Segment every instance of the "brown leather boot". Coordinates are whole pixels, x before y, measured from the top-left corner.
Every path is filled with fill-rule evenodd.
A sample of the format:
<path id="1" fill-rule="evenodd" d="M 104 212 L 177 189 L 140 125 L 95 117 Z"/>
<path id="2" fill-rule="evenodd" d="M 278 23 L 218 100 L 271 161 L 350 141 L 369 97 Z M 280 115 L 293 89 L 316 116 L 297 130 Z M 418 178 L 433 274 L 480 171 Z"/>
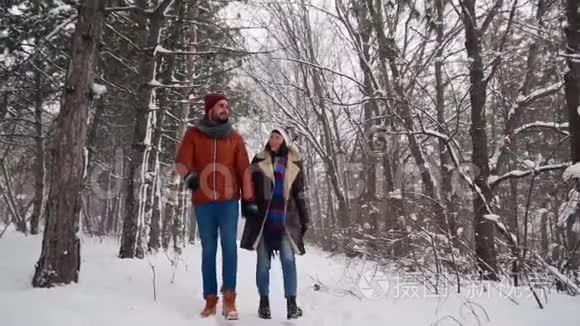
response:
<path id="1" fill-rule="evenodd" d="M 225 290 L 223 298 L 223 309 L 222 313 L 226 320 L 238 320 L 239 318 L 239 314 L 236 308 L 236 293 L 235 293 L 231 290 Z"/>
<path id="2" fill-rule="evenodd" d="M 205 307 L 204 308 L 200 314 L 202 318 L 206 318 L 208 317 L 216 314 L 216 308 L 218 300 L 218 297 L 215 295 L 209 295 L 206 299 Z"/>

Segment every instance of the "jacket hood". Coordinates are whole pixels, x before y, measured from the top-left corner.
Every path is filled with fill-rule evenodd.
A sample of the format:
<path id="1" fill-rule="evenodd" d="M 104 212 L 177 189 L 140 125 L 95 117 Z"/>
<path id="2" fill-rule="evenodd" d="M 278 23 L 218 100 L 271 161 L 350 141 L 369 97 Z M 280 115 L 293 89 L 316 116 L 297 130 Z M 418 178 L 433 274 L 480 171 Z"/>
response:
<path id="1" fill-rule="evenodd" d="M 277 131 L 275 132 L 277 132 L 281 135 L 285 142 L 288 149 L 288 156 L 289 160 L 293 161 L 297 161 L 301 160 L 301 156 L 299 150 L 295 145 L 290 142 L 290 139 L 288 135 L 284 130 L 283 128 L 273 128 L 271 132 Z M 264 159 L 267 155 L 268 151 L 267 149 L 268 141 L 266 141 L 263 151 L 257 154 L 257 157 Z"/>

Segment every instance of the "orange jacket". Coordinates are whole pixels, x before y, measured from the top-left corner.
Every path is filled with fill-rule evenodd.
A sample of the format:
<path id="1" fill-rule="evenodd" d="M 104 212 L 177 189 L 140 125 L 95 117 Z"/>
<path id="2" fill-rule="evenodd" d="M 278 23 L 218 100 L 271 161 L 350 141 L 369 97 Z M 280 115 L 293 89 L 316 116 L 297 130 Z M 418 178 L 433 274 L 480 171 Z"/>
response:
<path id="1" fill-rule="evenodd" d="M 249 160 L 244 141 L 239 133 L 233 131 L 229 136 L 219 139 L 213 138 L 194 127 L 187 130 L 181 142 L 178 146 L 176 158 L 176 170 L 183 177 L 190 171 L 195 173 L 199 178 L 199 188 L 192 192 L 192 202 L 196 204 L 219 201 L 240 199 L 243 191 L 243 198 L 248 199 L 252 198 L 251 176 L 249 172 Z"/>

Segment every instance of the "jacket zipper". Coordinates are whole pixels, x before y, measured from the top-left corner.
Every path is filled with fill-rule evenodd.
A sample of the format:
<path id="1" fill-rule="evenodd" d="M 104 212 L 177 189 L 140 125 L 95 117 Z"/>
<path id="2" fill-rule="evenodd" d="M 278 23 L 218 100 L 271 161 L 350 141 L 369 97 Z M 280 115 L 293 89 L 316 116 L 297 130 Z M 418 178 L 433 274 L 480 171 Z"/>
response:
<path id="1" fill-rule="evenodd" d="M 214 139 L 213 161 L 213 184 L 214 200 L 217 200 L 216 181 L 216 169 L 217 151 L 217 139 Z"/>

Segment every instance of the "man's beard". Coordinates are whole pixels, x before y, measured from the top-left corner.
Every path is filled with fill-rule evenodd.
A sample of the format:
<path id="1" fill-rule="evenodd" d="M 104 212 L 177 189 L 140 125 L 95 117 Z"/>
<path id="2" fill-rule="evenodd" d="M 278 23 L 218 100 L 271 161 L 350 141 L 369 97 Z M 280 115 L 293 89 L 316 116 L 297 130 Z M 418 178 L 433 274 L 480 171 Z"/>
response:
<path id="1" fill-rule="evenodd" d="M 228 122 L 229 118 L 229 117 L 222 118 L 218 117 L 216 117 L 215 121 L 220 124 L 224 124 Z"/>
<path id="2" fill-rule="evenodd" d="M 210 119 L 219 124 L 223 124 L 228 122 L 229 118 L 229 117 L 227 114 L 225 117 L 221 117 L 218 115 L 212 115 Z"/>

